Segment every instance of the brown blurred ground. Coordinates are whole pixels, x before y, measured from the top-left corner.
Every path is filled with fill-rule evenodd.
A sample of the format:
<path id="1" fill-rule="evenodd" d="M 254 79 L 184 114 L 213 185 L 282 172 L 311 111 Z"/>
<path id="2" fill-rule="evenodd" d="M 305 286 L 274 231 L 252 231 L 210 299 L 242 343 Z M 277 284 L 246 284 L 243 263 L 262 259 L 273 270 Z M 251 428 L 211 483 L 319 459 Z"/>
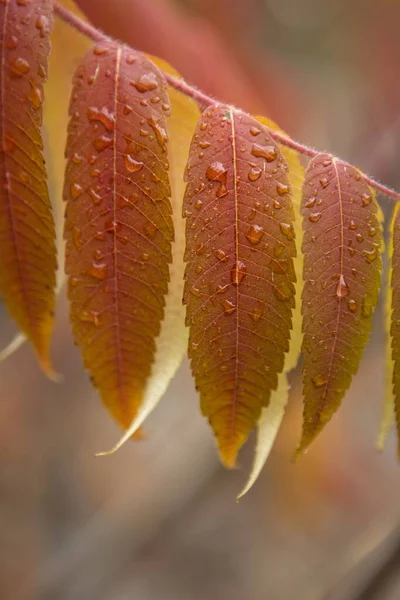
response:
<path id="1" fill-rule="evenodd" d="M 289 411 L 272 456 L 255 488 L 239 505 L 234 501 L 251 463 L 251 448 L 244 450 L 240 469 L 230 474 L 220 468 L 209 429 L 200 414 L 188 366 L 185 362 L 159 408 L 146 423 L 147 441 L 127 445 L 113 458 L 94 459 L 94 452 L 110 447 L 120 433 L 100 405 L 71 340 L 65 298 L 60 299 L 54 345 L 54 362 L 66 379 L 60 386 L 45 381 L 26 347 L 0 368 L 0 600 L 397 600 L 400 596 L 400 466 L 396 463 L 394 438 L 382 456 L 373 448 L 383 395 L 384 365 L 384 341 L 381 306 L 376 315 L 374 333 L 364 362 L 340 413 L 306 457 L 294 466 L 290 459 L 299 437 L 301 410 L 299 376 L 294 377 Z M 182 58 L 186 78 L 198 84 L 209 73 L 208 92 L 269 115 L 303 141 L 338 154 L 400 189 L 399 155 L 400 145 L 400 86 L 398 77 L 400 4 L 395 0 L 338 0 L 323 3 L 317 0 L 150 0 L 120 0 L 138 9 L 164 15 L 164 37 L 145 29 L 139 38 L 140 23 L 124 29 L 122 21 L 116 28 L 130 36 L 130 43 L 156 54 L 163 50 L 178 59 L 183 53 L 181 44 L 191 44 L 168 33 L 177 27 L 207 40 L 225 61 L 198 69 Z M 103 0 L 81 0 L 81 5 L 96 11 L 101 24 Z M 3 344 L 11 336 L 12 328 L 3 312 L 0 337 Z M 230 83 L 222 65 L 234 65 L 240 79 Z M 247 74 L 248 86 L 240 85 L 242 72 Z"/>

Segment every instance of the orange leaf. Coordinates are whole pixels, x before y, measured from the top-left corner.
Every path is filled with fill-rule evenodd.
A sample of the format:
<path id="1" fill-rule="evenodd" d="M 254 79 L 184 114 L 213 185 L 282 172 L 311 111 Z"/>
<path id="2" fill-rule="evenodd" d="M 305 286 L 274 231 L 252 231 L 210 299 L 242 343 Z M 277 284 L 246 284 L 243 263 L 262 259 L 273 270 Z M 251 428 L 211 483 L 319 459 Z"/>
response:
<path id="1" fill-rule="evenodd" d="M 320 154 L 309 162 L 304 186 L 302 208 L 304 237 L 303 241 L 304 263 L 303 322 L 303 355 L 304 421 L 302 439 L 298 450 L 299 454 L 308 447 L 336 411 L 356 372 L 371 330 L 372 315 L 378 298 L 381 272 L 380 252 L 382 243 L 381 227 L 377 217 L 378 207 L 374 193 L 362 179 L 356 168 L 326 154 Z"/>
<path id="2" fill-rule="evenodd" d="M 85 364 L 109 411 L 124 428 L 128 428 L 137 413 L 154 358 L 155 342 L 163 316 L 169 273 L 173 232 L 168 176 L 166 118 L 170 110 L 165 81 L 159 70 L 150 60 L 126 47 L 107 42 L 87 52 L 74 77 L 67 148 L 67 164 L 64 194 L 67 205 L 65 232 L 66 242 L 66 270 L 69 277 L 68 293 L 71 304 L 71 318 L 75 340 L 82 351 Z"/>
<path id="3" fill-rule="evenodd" d="M 228 467 L 234 466 L 238 451 L 259 419 L 262 407 L 268 405 L 271 392 L 277 385 L 278 373 L 282 371 L 285 353 L 288 349 L 294 302 L 294 275 L 293 259 L 295 252 L 292 205 L 286 160 L 264 127 L 251 117 L 221 105 L 208 108 L 202 116 L 192 143 L 186 176 L 188 183 L 184 200 L 184 213 L 187 219 L 186 277 L 184 301 L 187 305 L 187 323 L 190 327 L 189 354 L 192 368 L 201 397 L 201 408 L 215 432 L 222 461 Z"/>
<path id="4" fill-rule="evenodd" d="M 44 0 L 27 3 L 16 0 L 5 0 L 0 5 L 0 27 L 2 34 L 2 58 L 0 70 L 1 100 L 1 141 L 0 164 L 2 183 L 0 193 L 0 290 L 9 312 L 34 346 L 43 369 L 52 377 L 49 353 L 49 346 L 54 313 L 56 260 L 55 233 L 46 180 L 41 131 L 42 119 L 43 85 L 47 77 L 47 65 L 50 46 L 49 36 L 52 25 L 52 1 Z"/>

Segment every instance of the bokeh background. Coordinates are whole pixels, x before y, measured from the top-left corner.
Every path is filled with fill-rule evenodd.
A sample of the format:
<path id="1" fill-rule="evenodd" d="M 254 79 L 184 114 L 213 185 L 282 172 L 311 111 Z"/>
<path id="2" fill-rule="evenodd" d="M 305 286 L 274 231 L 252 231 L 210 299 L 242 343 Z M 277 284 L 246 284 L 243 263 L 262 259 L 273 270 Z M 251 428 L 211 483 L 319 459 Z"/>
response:
<path id="1" fill-rule="evenodd" d="M 93 392 L 71 337 L 64 293 L 60 295 L 53 346 L 54 363 L 65 379 L 57 385 L 47 381 L 39 371 L 29 347 L 24 347 L 0 367 L 0 599 L 10 600 L 398 600 L 400 593 L 400 476 L 393 433 L 383 454 L 376 452 L 375 441 L 384 393 L 385 341 L 382 301 L 376 313 L 372 338 L 361 367 L 339 413 L 307 455 L 294 465 L 290 460 L 299 438 L 302 411 L 299 371 L 293 375 L 289 407 L 274 450 L 256 486 L 238 505 L 235 500 L 251 465 L 252 443 L 242 452 L 239 470 L 227 472 L 220 466 L 208 426 L 201 414 L 186 360 L 161 403 L 145 425 L 146 441 L 128 443 L 114 457 L 95 459 L 94 452 L 109 448 L 120 434 Z M 390 185 L 400 188 L 400 1 L 394 0 L 111 0 L 80 0 L 79 4 L 96 25 L 137 48 L 165 58 L 189 80 L 217 98 L 270 117 L 302 142 L 340 155 Z M 3 309 L 0 318 L 0 340 L 3 347 L 15 331 Z M 382 199 L 385 215 L 390 216 L 392 202 Z"/>

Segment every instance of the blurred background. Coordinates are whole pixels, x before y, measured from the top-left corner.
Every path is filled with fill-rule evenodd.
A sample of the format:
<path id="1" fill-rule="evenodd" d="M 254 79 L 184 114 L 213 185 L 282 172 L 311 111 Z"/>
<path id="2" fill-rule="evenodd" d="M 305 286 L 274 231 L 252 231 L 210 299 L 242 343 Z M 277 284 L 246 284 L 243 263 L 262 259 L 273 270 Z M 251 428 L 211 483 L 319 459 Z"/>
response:
<path id="1" fill-rule="evenodd" d="M 376 312 L 372 338 L 359 372 L 339 413 L 306 456 L 295 465 L 290 461 L 299 438 L 302 406 L 299 371 L 293 374 L 289 408 L 272 455 L 255 487 L 238 505 L 235 499 L 247 476 L 252 461 L 252 439 L 240 458 L 240 469 L 226 473 L 219 464 L 210 430 L 201 416 L 187 361 L 183 364 L 162 403 L 145 424 L 146 440 L 125 445 L 114 457 L 94 458 L 95 452 L 109 448 L 120 435 L 93 390 L 71 337 L 64 293 L 59 300 L 53 350 L 55 367 L 65 376 L 62 385 L 48 382 L 38 369 L 29 347 L 24 347 L 0 368 L 0 599 L 13 600 L 398 600 L 400 593 L 400 468 L 396 458 L 394 432 L 383 454 L 376 452 L 375 443 L 384 392 L 385 341 L 382 301 Z M 209 93 L 252 112 L 269 116 L 295 137 L 312 146 L 338 154 L 389 185 L 400 188 L 400 35 L 400 2 L 396 0 L 112 0 L 80 0 L 80 6 L 96 25 L 135 47 L 167 59 L 188 80 Z M 11 339 L 14 330 L 3 309 L 0 318 L 1 348 Z M 385 216 L 391 215 L 391 201 L 382 200 Z"/>

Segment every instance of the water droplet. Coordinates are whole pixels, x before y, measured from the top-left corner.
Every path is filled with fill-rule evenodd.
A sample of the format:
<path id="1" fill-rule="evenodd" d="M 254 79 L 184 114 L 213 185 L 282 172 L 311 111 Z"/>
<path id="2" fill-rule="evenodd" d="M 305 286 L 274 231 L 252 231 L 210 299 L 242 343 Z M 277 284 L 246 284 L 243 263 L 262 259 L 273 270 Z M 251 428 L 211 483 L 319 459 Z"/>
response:
<path id="1" fill-rule="evenodd" d="M 355 230 L 357 229 L 357 225 L 352 219 L 349 224 L 349 229 L 351 230 Z"/>
<path id="2" fill-rule="evenodd" d="M 226 285 L 218 285 L 216 289 L 216 293 L 221 294 L 219 293 L 224 293 L 228 288 L 229 287 L 228 284 L 224 284 Z"/>
<path id="3" fill-rule="evenodd" d="M 82 192 L 83 190 L 81 186 L 77 183 L 73 183 L 72 185 L 71 183 L 70 190 L 71 196 L 73 199 L 74 200 L 78 198 Z"/>
<path id="4" fill-rule="evenodd" d="M 144 74 L 135 82 L 130 82 L 140 93 L 142 93 L 156 89 L 158 86 L 158 82 L 155 73 L 150 72 Z"/>
<path id="5" fill-rule="evenodd" d="M 253 168 L 249 171 L 248 175 L 248 179 L 253 182 L 259 179 L 262 173 L 262 170 L 257 168 Z"/>
<path id="6" fill-rule="evenodd" d="M 107 46 L 99 45 L 98 45 L 94 47 L 93 52 L 96 56 L 106 55 L 108 53 L 109 49 Z"/>
<path id="7" fill-rule="evenodd" d="M 325 177 L 320 179 L 320 184 L 322 188 L 326 188 L 329 184 L 329 180 Z"/>
<path id="8" fill-rule="evenodd" d="M 202 255 L 204 253 L 205 249 L 205 247 L 203 243 L 199 244 L 199 245 L 196 250 L 196 254 L 198 255 Z"/>
<path id="9" fill-rule="evenodd" d="M 372 227 L 370 227 L 368 231 L 368 233 L 370 237 L 374 237 L 375 236 L 377 232 L 376 228 Z"/>
<path id="10" fill-rule="evenodd" d="M 101 122 L 108 131 L 112 131 L 114 129 L 115 121 L 114 115 L 110 112 L 106 106 L 105 106 L 100 109 L 93 107 L 89 107 L 87 110 L 87 116 L 90 122 Z"/>
<path id="11" fill-rule="evenodd" d="M 281 203 L 277 200 L 273 200 L 273 205 L 274 209 L 278 210 L 282 208 L 282 207 Z"/>
<path id="12" fill-rule="evenodd" d="M 269 163 L 274 161 L 277 157 L 277 149 L 273 146 L 262 146 L 257 144 L 253 144 L 252 147 L 251 154 L 256 157 L 260 157 L 265 159 Z"/>
<path id="13" fill-rule="evenodd" d="M 351 312 L 355 312 L 357 309 L 357 304 L 355 300 L 351 299 L 348 302 L 348 308 Z"/>
<path id="14" fill-rule="evenodd" d="M 362 206 L 364 207 L 368 205 L 372 202 L 372 197 L 371 195 L 367 193 L 363 193 L 361 198 L 362 200 Z"/>
<path id="15" fill-rule="evenodd" d="M 152 128 L 155 134 L 157 140 L 160 146 L 163 148 L 168 140 L 168 137 L 166 129 L 160 124 L 160 120 L 157 120 L 152 117 L 148 120 L 148 123 Z"/>
<path id="16" fill-rule="evenodd" d="M 287 237 L 287 239 L 291 241 L 295 238 L 295 234 L 294 229 L 292 224 L 281 222 L 280 225 L 280 229 L 283 234 Z"/>
<path id="17" fill-rule="evenodd" d="M 99 204 L 101 200 L 101 196 L 98 192 L 100 191 L 100 187 L 98 186 L 92 186 L 87 189 L 87 192 L 92 199 L 94 203 L 95 204 Z"/>
<path id="18" fill-rule="evenodd" d="M 96 151 L 101 152 L 108 148 L 110 148 L 113 144 L 113 140 L 112 138 L 105 135 L 103 135 L 95 138 L 93 142 L 93 145 L 96 150 Z"/>
<path id="19" fill-rule="evenodd" d="M 253 126 L 251 126 L 249 132 L 250 130 L 250 134 L 255 137 L 261 133 L 261 129 L 257 127 Z"/>
<path id="20" fill-rule="evenodd" d="M 197 351 L 199 344 L 191 341 L 189 345 L 191 351 L 193 352 Z"/>
<path id="21" fill-rule="evenodd" d="M 232 302 L 231 301 L 226 299 L 222 301 L 222 307 L 223 305 L 225 315 L 229 315 L 235 312 L 236 310 L 236 305 Z"/>
<path id="22" fill-rule="evenodd" d="M 138 161 L 133 158 L 131 154 L 127 153 L 124 156 L 124 158 L 125 166 L 128 171 L 132 173 L 140 171 L 143 167 L 145 163 Z"/>
<path id="23" fill-rule="evenodd" d="M 305 208 L 313 208 L 316 202 L 316 196 L 312 196 L 305 204 Z"/>
<path id="24" fill-rule="evenodd" d="M 349 289 L 342 273 L 339 277 L 339 281 L 337 287 L 336 293 L 339 298 L 342 298 L 348 295 L 349 291 Z"/>
<path id="25" fill-rule="evenodd" d="M 202 140 L 204 141 L 200 141 L 199 144 L 200 148 L 205 149 L 209 147 L 212 144 L 208 141 Z"/>
<path id="26" fill-rule="evenodd" d="M 107 277 L 108 268 L 106 263 L 93 263 L 89 269 L 88 274 L 95 278 L 99 280 L 105 280 Z"/>
<path id="27" fill-rule="evenodd" d="M 331 159 L 327 159 L 323 161 L 323 165 L 324 167 L 328 167 L 331 166 L 332 162 L 332 160 Z"/>
<path id="28" fill-rule="evenodd" d="M 211 181 L 220 183 L 219 189 L 217 190 L 216 195 L 220 198 L 226 195 L 228 192 L 226 188 L 227 174 L 227 170 L 221 162 L 214 162 L 206 169 L 206 177 Z"/>
<path id="29" fill-rule="evenodd" d="M 315 223 L 319 221 L 322 215 L 322 213 L 320 212 L 314 212 L 309 215 L 309 221 L 313 223 Z"/>
<path id="30" fill-rule="evenodd" d="M 99 324 L 99 314 L 98 312 L 90 311 L 84 311 L 82 312 L 81 312 L 79 317 L 82 322 L 86 322 L 94 324 L 97 327 Z"/>
<path id="31" fill-rule="evenodd" d="M 360 244 L 364 239 L 364 238 L 362 234 L 358 233 L 357 235 L 356 233 L 356 239 Z"/>
<path id="32" fill-rule="evenodd" d="M 378 252 L 376 248 L 372 248 L 371 250 L 363 250 L 361 254 L 366 258 L 368 262 L 372 262 L 377 258 L 378 254 Z"/>
<path id="33" fill-rule="evenodd" d="M 247 272 L 246 265 L 241 261 L 239 259 L 231 270 L 231 279 L 233 284 L 235 285 L 239 285 L 243 280 L 246 275 L 246 270 Z"/>
<path id="34" fill-rule="evenodd" d="M 200 210 L 203 205 L 203 202 L 199 199 L 195 202 L 194 206 L 196 210 Z"/>
<path id="35" fill-rule="evenodd" d="M 201 123 L 200 125 L 200 129 L 201 131 L 205 131 L 207 128 L 207 124 L 205 123 Z"/>
<path id="36" fill-rule="evenodd" d="M 258 244 L 261 240 L 265 232 L 264 231 L 263 227 L 262 227 L 258 225 L 251 225 L 246 235 L 246 237 L 250 242 L 250 243 L 254 245 Z"/>
<path id="37" fill-rule="evenodd" d="M 47 18 L 43 14 L 38 16 L 35 26 L 39 30 L 40 36 L 40 37 L 44 37 L 48 34 L 50 29 L 49 26 L 49 22 Z"/>
<path id="38" fill-rule="evenodd" d="M 42 90 L 38 87 L 34 85 L 35 84 L 31 81 L 30 82 L 31 89 L 28 95 L 28 99 L 34 108 L 38 109 L 42 106 L 43 100 Z"/>
<path id="39" fill-rule="evenodd" d="M 29 72 L 30 68 L 29 64 L 25 59 L 21 57 L 17 57 L 11 64 L 10 68 L 13 75 L 17 77 L 21 77 L 25 75 Z"/>
<path id="40" fill-rule="evenodd" d="M 74 164 L 78 165 L 82 163 L 83 159 L 83 158 L 79 153 L 75 152 L 72 156 L 72 158 L 71 159 Z"/>
<path id="41" fill-rule="evenodd" d="M 201 294 L 201 290 L 194 286 L 192 286 L 190 290 L 191 294 L 197 297 L 199 297 Z"/>
<path id="42" fill-rule="evenodd" d="M 328 382 L 328 378 L 323 374 L 320 374 L 312 378 L 312 382 L 315 387 L 318 388 L 322 387 L 323 386 Z"/>
<path id="43" fill-rule="evenodd" d="M 216 257 L 219 261 L 224 262 L 228 259 L 228 257 L 225 252 L 221 249 L 218 249 L 215 254 Z"/>
<path id="44" fill-rule="evenodd" d="M 281 183 L 282 182 L 278 182 L 276 188 L 277 191 L 280 196 L 284 196 L 285 194 L 289 193 L 289 186 Z"/>

